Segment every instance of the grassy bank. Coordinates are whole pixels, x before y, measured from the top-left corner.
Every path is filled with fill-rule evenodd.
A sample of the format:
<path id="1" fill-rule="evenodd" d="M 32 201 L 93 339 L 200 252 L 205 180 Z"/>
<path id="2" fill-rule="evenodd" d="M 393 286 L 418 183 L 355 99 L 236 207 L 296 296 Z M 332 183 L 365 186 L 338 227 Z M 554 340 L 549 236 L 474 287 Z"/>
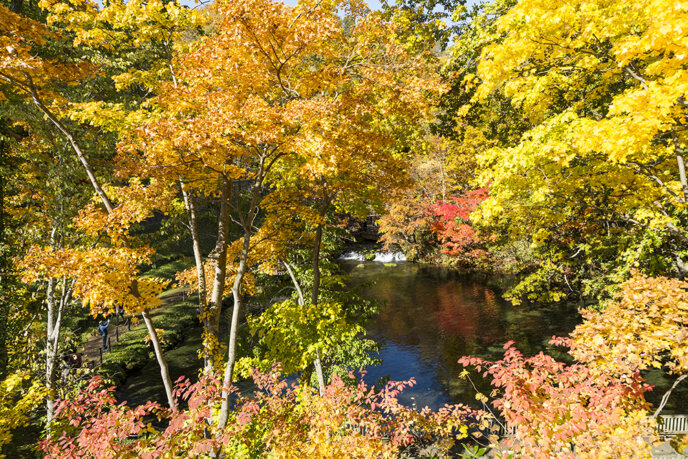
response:
<path id="1" fill-rule="evenodd" d="M 128 373 L 140 369 L 156 357 L 148 343 L 148 332 L 143 321 L 139 320 L 137 324 L 132 326 L 130 331 L 125 326 L 119 325 L 120 335 L 118 342 L 115 338 L 114 328 L 111 324 L 111 338 L 112 350 L 103 354 L 103 362 L 97 371 L 110 383 L 118 386 L 123 383 Z M 166 304 L 152 312 L 152 320 L 158 332 L 163 350 L 168 351 L 180 345 L 183 341 L 191 328 L 200 326 L 197 317 L 198 312 L 197 305 L 192 299 Z M 173 290 L 165 293 L 163 297 L 176 296 L 177 291 Z"/>

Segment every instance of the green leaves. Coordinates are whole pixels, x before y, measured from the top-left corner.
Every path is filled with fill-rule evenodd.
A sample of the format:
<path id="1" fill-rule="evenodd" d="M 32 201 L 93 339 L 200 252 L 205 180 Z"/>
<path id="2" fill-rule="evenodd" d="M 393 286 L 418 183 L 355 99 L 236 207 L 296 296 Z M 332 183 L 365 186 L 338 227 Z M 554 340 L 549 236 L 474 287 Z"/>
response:
<path id="1" fill-rule="evenodd" d="M 271 366 L 274 361 L 280 362 L 285 373 L 294 373 L 304 370 L 317 356 L 326 359 L 333 355 L 337 349 L 357 340 L 364 330 L 361 325 L 349 322 L 343 305 L 338 302 L 323 302 L 317 305 L 308 304 L 301 306 L 291 298 L 280 303 L 274 304 L 259 316 L 254 316 L 247 319 L 251 332 L 260 338 L 265 349 L 262 367 L 266 365 Z"/>

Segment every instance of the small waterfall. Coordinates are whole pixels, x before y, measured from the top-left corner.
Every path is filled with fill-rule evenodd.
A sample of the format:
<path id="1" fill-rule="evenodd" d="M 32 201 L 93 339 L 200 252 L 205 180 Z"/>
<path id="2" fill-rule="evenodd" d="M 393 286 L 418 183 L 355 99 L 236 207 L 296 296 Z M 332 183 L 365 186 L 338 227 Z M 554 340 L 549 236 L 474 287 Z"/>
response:
<path id="1" fill-rule="evenodd" d="M 375 257 L 373 261 L 376 262 L 388 263 L 406 261 L 405 253 L 399 251 L 391 253 L 380 253 L 376 252 Z"/>
<path id="2" fill-rule="evenodd" d="M 344 253 L 338 257 L 339 260 L 346 261 L 365 261 L 365 256 L 362 254 L 354 251 L 350 251 Z"/>
<path id="3" fill-rule="evenodd" d="M 364 253 L 353 251 L 342 253 L 338 259 L 344 261 L 366 261 L 366 260 L 383 263 L 392 263 L 406 261 L 406 258 L 403 252 L 399 251 L 395 252 L 371 252 L 367 255 Z"/>

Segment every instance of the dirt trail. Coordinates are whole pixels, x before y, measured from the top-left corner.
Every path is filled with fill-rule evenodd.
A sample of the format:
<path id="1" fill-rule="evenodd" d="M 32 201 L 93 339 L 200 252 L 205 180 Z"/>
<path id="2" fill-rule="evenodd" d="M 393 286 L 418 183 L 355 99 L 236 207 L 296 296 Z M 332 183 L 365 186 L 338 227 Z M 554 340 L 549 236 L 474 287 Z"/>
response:
<path id="1" fill-rule="evenodd" d="M 87 339 L 81 351 L 82 355 L 83 365 L 93 368 L 100 365 L 100 351 L 102 344 L 102 338 L 94 329 L 95 334 Z M 174 289 L 162 294 L 161 298 L 162 302 L 161 306 L 151 311 L 151 316 L 155 324 L 155 316 L 159 314 L 164 307 L 182 301 L 186 298 L 183 290 L 178 289 Z M 119 333 L 120 338 L 126 335 L 129 330 L 127 325 L 123 323 L 121 318 L 117 326 L 117 319 L 112 316 L 108 330 L 108 338 L 113 348 L 117 347 L 117 333 Z M 132 328 L 140 327 L 144 327 L 143 321 L 139 320 L 137 324 L 132 326 Z M 104 350 L 104 355 L 108 352 Z"/>

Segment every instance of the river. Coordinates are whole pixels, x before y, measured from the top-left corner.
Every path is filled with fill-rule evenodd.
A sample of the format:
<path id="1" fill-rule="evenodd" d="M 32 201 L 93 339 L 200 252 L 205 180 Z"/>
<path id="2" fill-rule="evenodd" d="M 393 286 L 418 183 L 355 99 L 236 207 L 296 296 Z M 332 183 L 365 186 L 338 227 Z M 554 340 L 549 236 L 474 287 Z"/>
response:
<path id="1" fill-rule="evenodd" d="M 350 261 L 342 261 L 341 266 L 350 276 L 352 285 L 374 282 L 361 290 L 360 296 L 383 303 L 379 315 L 367 325 L 370 337 L 380 344 L 381 365 L 366 369 L 365 381 L 373 384 L 386 377 L 395 380 L 415 379 L 416 384 L 402 393 L 401 402 L 436 408 L 446 403 L 465 403 L 476 406 L 474 383 L 481 392 L 490 393 L 490 383 L 472 371 L 472 382 L 458 378 L 463 368 L 456 361 L 462 356 L 469 355 L 495 360 L 503 355 L 503 343 L 514 340 L 517 348 L 529 356 L 545 349 L 556 357 L 564 357 L 561 349 L 550 346 L 547 341 L 554 335 L 566 336 L 581 319 L 576 307 L 559 304 L 541 306 L 515 306 L 503 299 L 500 293 L 486 282 L 443 267 L 402 262 L 393 263 Z M 121 398 L 135 403 L 150 399 L 164 400 L 157 364 L 153 359 L 146 367 L 130 376 L 119 393 Z M 171 372 L 175 378 L 183 374 L 194 376 L 201 365 L 196 356 L 200 341 L 199 330 L 190 330 L 191 334 L 182 346 L 167 353 Z M 648 381 L 658 386 L 655 392 L 648 394 L 648 399 L 655 404 L 674 378 L 665 378 L 659 371 L 647 374 Z M 688 400 L 688 390 L 681 388 L 670 400 L 665 412 L 685 412 L 684 401 Z"/>
<path id="2" fill-rule="evenodd" d="M 569 333 L 581 318 L 574 307 L 533 308 L 525 306 L 515 307 L 501 297 L 500 293 L 483 281 L 459 273 L 449 268 L 409 263 L 343 262 L 343 268 L 350 273 L 352 285 L 374 280 L 373 285 L 363 289 L 360 296 L 384 302 L 380 314 L 368 326 L 369 335 L 380 344 L 381 365 L 368 369 L 367 382 L 373 382 L 382 377 L 388 376 L 394 380 L 416 379 L 416 386 L 403 392 L 402 401 L 436 408 L 447 402 L 475 404 L 475 390 L 470 382 L 458 377 L 463 367 L 456 362 L 462 356 L 469 355 L 498 360 L 503 354 L 503 343 L 514 339 L 518 348 L 527 354 L 533 354 L 549 346 L 546 342 L 554 335 L 563 336 Z M 473 372 L 472 379 L 480 390 L 489 392 L 489 384 Z"/>

